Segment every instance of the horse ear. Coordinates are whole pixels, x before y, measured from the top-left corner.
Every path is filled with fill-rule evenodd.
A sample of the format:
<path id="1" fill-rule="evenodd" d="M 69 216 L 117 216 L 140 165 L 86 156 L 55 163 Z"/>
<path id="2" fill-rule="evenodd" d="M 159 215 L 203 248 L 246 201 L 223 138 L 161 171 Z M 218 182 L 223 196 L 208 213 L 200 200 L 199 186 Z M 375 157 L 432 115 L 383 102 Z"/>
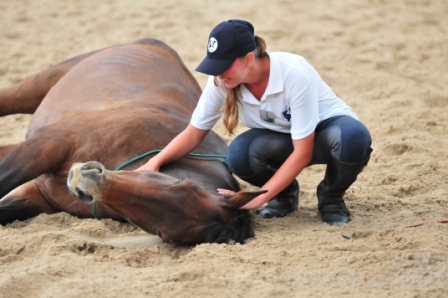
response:
<path id="1" fill-rule="evenodd" d="M 240 191 L 237 193 L 231 196 L 225 196 L 224 198 L 225 202 L 226 200 L 225 207 L 232 209 L 238 209 L 243 206 L 250 202 L 252 200 L 259 195 L 267 192 L 267 190 L 260 190 L 258 191 L 254 191 L 248 192 Z"/>

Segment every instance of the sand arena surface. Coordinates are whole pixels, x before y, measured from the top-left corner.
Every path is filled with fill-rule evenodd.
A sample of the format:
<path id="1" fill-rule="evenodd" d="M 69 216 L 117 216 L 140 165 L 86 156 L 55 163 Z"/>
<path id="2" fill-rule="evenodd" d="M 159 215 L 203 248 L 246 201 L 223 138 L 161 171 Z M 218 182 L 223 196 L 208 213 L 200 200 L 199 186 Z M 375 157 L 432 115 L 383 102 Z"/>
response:
<path id="1" fill-rule="evenodd" d="M 231 18 L 247 19 L 254 24 L 257 34 L 267 39 L 268 50 L 294 52 L 307 58 L 336 93 L 350 105 L 372 133 L 374 151 L 369 165 L 346 194 L 346 202 L 353 215 L 353 221 L 341 227 L 332 227 L 322 223 L 317 215 L 316 187 L 324 174 L 324 167 L 314 166 L 306 169 L 299 177 L 301 188 L 299 209 L 286 218 L 271 220 L 255 219 L 256 237 L 244 245 L 199 245 L 195 247 L 178 247 L 165 244 L 131 225 L 107 220 L 81 220 L 64 213 L 46 215 L 0 227 L 0 297 L 330 297 L 448 297 L 448 224 L 438 223 L 393 231 L 402 226 L 425 221 L 448 218 L 448 2 L 444 0 L 326 0 L 304 1 L 293 0 L 227 1 L 141 1 L 0 0 L 0 88 L 15 84 L 26 77 L 68 58 L 95 49 L 144 37 L 159 38 L 175 48 L 203 88 L 207 77 L 193 71 L 204 55 L 209 32 L 218 22 Z M 0 145 L 23 141 L 30 115 L 13 115 L 0 119 Z M 224 136 L 223 127 L 220 123 L 215 129 Z"/>

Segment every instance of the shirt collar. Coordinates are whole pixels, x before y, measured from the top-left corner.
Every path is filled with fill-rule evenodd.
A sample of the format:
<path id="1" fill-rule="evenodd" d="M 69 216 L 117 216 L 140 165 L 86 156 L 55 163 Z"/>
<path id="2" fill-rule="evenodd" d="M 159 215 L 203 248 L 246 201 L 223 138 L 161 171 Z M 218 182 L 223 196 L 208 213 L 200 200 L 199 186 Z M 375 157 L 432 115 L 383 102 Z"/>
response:
<path id="1" fill-rule="evenodd" d="M 273 53 L 266 51 L 270 59 L 270 71 L 268 84 L 264 93 L 260 101 L 258 101 L 243 85 L 243 100 L 249 103 L 258 105 L 265 100 L 267 96 L 278 93 L 283 91 L 283 75 L 282 75 L 280 62 L 277 56 Z"/>

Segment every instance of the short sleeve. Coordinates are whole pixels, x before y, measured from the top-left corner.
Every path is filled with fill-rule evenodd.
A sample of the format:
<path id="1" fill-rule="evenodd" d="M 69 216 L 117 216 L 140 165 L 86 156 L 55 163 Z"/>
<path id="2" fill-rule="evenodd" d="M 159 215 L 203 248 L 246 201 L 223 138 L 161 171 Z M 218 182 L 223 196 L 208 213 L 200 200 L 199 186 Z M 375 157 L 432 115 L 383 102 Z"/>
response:
<path id="1" fill-rule="evenodd" d="M 291 113 L 291 137 L 295 140 L 304 138 L 311 134 L 315 129 L 320 120 L 319 117 L 318 90 L 316 81 L 312 78 L 308 79 L 301 75 L 299 77 L 292 81 L 289 89 L 289 93 Z"/>
<path id="2" fill-rule="evenodd" d="M 206 86 L 200 97 L 200 98 L 191 118 L 191 124 L 195 127 L 204 130 L 208 130 L 212 129 L 219 119 L 223 112 L 221 110 L 224 104 L 226 94 L 224 88 L 214 84 L 214 76 L 209 76 Z"/>

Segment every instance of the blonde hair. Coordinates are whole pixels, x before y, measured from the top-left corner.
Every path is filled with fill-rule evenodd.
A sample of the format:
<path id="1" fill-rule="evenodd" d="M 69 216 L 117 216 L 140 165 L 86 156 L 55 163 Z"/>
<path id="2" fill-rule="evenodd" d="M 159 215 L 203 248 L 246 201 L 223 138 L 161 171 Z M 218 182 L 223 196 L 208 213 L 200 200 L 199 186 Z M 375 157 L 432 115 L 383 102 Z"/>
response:
<path id="1" fill-rule="evenodd" d="M 239 119 L 238 110 L 238 103 L 240 103 L 238 96 L 240 93 L 243 84 L 241 84 L 231 89 L 225 87 L 226 92 L 226 96 L 225 103 L 222 109 L 220 109 L 224 111 L 223 120 L 224 125 L 227 131 L 230 135 L 234 134 L 234 130 L 238 124 Z M 266 43 L 264 39 L 258 36 L 255 36 L 256 45 L 256 49 L 252 52 L 256 59 L 263 57 L 267 55 L 266 50 Z M 220 83 L 217 77 L 215 77 L 214 82 L 217 87 Z M 239 59 L 243 57 L 237 58 Z"/>

